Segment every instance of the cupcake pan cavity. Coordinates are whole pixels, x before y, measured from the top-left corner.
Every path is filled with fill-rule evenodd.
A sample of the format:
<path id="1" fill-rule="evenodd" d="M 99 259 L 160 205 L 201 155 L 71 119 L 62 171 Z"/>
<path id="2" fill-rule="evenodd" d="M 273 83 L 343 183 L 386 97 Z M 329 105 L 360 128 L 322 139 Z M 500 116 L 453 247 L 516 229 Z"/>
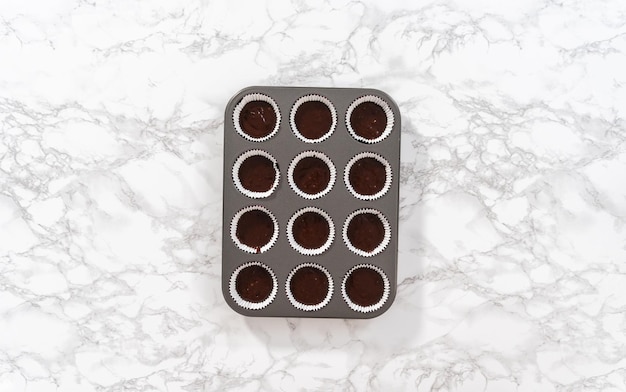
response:
<path id="1" fill-rule="evenodd" d="M 302 317 L 359 319 L 376 317 L 385 312 L 392 304 L 396 293 L 397 269 L 399 166 L 401 117 L 397 106 L 387 94 L 379 90 L 353 88 L 279 87 L 248 87 L 233 96 L 225 108 L 224 137 L 224 168 L 222 262 L 222 284 L 225 301 L 237 312 L 247 316 L 278 317 Z M 348 217 L 362 209 L 374 209 L 382 214 L 389 226 L 390 235 L 385 247 L 380 252 L 366 256 L 353 252 L 343 239 L 343 229 Z M 376 195 L 372 199 L 356 197 L 347 187 L 345 181 L 345 168 L 350 160 L 362 153 L 375 154 L 387 162 L 391 171 L 391 182 L 382 195 Z M 334 283 L 329 300 L 320 308 L 309 306 L 305 310 L 293 305 L 286 290 L 286 286 L 290 273 L 303 264 L 314 264 L 326 270 Z M 322 211 L 330 217 L 334 240 L 319 254 L 304 254 L 292 245 L 288 231 L 288 223 L 295 214 L 311 207 Z M 313 151 L 322 154 L 331 161 L 335 179 L 329 191 L 318 197 L 304 197 L 294 191 L 289 169 L 295 158 L 304 153 Z M 251 196 L 240 190 L 233 180 L 233 171 L 238 158 L 252 150 L 259 150 L 275 159 L 279 181 L 269 194 Z M 275 279 L 278 289 L 270 302 L 264 303 L 262 308 L 252 309 L 233 298 L 230 279 L 238 269 L 250 262 L 260 263 L 270 269 Z M 344 279 L 353 268 L 363 264 L 374 266 L 383 273 L 389 284 L 388 294 L 381 305 L 364 310 L 348 304 L 341 292 Z M 326 137 L 313 143 L 304 141 L 292 128 L 292 111 L 297 103 L 306 101 L 302 97 L 322 97 L 330 102 L 333 113 L 334 128 Z M 233 219 L 242 211 L 251 207 L 268 210 L 276 225 L 276 233 L 271 242 L 258 253 L 254 250 L 239 246 L 233 239 Z M 379 141 L 360 141 L 349 131 L 348 109 L 363 101 L 384 103 L 390 127 Z M 241 133 L 238 116 L 243 102 L 259 97 L 275 105 L 278 129 L 267 138 L 252 140 Z"/>
<path id="2" fill-rule="evenodd" d="M 249 262 L 241 265 L 232 273 L 228 281 L 230 298 L 237 303 L 237 305 L 248 310 L 261 310 L 270 304 L 274 299 L 278 291 L 278 283 L 275 275 L 271 268 L 259 262 Z"/>
<path id="3" fill-rule="evenodd" d="M 311 200 L 323 197 L 331 190 L 335 183 L 337 174 L 335 166 L 332 160 L 327 156 L 319 151 L 304 151 L 297 155 L 291 162 L 287 171 L 288 182 L 294 192 L 304 198 Z M 301 189 L 298 183 L 300 179 L 305 184 L 319 182 L 320 186 L 312 189 Z M 307 160 L 313 160 L 313 162 L 306 163 Z"/>
<path id="4" fill-rule="evenodd" d="M 333 134 L 337 124 L 337 114 L 331 101 L 325 97 L 313 94 L 304 96 L 298 99 L 294 104 L 291 110 L 290 117 L 290 126 L 296 136 L 304 142 L 309 143 L 317 143 L 325 140 Z M 311 120 L 305 129 L 298 129 L 298 124 L 307 120 Z"/>
<path id="5" fill-rule="evenodd" d="M 252 198 L 262 198 L 270 196 L 278 185 L 280 178 L 280 174 L 277 168 L 277 160 L 269 154 L 261 150 L 255 149 L 246 152 L 237 158 L 233 167 L 232 179 L 235 185 L 240 192 Z"/>
<path id="6" fill-rule="evenodd" d="M 289 273 L 285 286 L 285 291 L 289 300 L 294 307 L 300 310 L 307 311 L 318 311 L 328 304 L 332 298 L 334 291 L 334 283 L 332 277 L 326 268 L 314 263 L 304 263 L 297 266 Z"/>
<path id="7" fill-rule="evenodd" d="M 311 256 L 321 254 L 331 246 L 334 239 L 335 231 L 334 223 L 331 217 L 324 211 L 316 207 L 306 207 L 296 212 L 289 220 L 287 224 L 287 237 L 291 246 L 301 254 Z M 312 226 L 317 226 L 318 230 L 315 231 L 311 230 L 317 228 Z"/>

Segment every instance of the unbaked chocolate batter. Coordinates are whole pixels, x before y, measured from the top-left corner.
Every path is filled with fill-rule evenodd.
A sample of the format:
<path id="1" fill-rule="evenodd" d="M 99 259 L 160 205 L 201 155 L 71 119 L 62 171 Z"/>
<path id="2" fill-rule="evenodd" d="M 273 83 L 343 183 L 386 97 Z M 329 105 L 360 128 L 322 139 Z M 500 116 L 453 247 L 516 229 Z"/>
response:
<path id="1" fill-rule="evenodd" d="M 385 166 L 375 158 L 367 157 L 355 162 L 351 168 L 349 174 L 349 181 L 353 188 L 358 194 L 365 195 L 373 195 L 379 192 L 383 189 L 386 179 Z"/>
<path id="2" fill-rule="evenodd" d="M 383 133 L 387 125 L 387 118 L 385 113 L 381 106 L 373 102 L 364 102 L 356 106 L 356 107 L 352 112 L 350 118 L 350 124 L 357 135 L 370 140 L 380 137 Z"/>
<path id="3" fill-rule="evenodd" d="M 235 284 L 236 290 L 243 300 L 256 303 L 261 302 L 268 298 L 273 288 L 273 282 L 270 273 L 263 267 L 256 265 L 251 265 L 243 269 L 238 273 Z"/>
<path id="4" fill-rule="evenodd" d="M 362 213 L 353 217 L 348 226 L 347 233 L 348 238 L 353 246 L 366 252 L 371 252 L 383 241 L 385 233 L 383 223 L 377 215 L 372 213 Z"/>
<path id="5" fill-rule="evenodd" d="M 262 210 L 252 210 L 244 213 L 239 219 L 236 230 L 236 237 L 245 245 L 255 248 L 259 251 L 261 247 L 267 244 L 270 240 L 274 232 L 274 225 L 270 216 Z"/>
<path id="6" fill-rule="evenodd" d="M 360 306 L 371 306 L 379 302 L 383 296 L 384 290 L 384 284 L 383 279 L 378 272 L 370 268 L 362 267 L 354 270 L 347 279 L 345 285 L 346 293 L 351 301 Z"/>
<path id="7" fill-rule="evenodd" d="M 267 136 L 273 131 L 276 124 L 277 117 L 272 105 L 264 101 L 252 101 L 245 104 L 240 114 L 239 122 L 242 129 L 245 133 L 254 138 L 261 138 Z"/>
<path id="8" fill-rule="evenodd" d="M 324 272 L 315 267 L 301 267 L 293 276 L 290 283 L 290 289 L 295 299 L 299 302 L 306 305 L 315 305 L 320 303 L 324 300 L 328 293 L 329 284 L 328 279 Z"/>
<path id="9" fill-rule="evenodd" d="M 308 139 L 318 139 L 325 135 L 330 130 L 332 123 L 332 117 L 331 112 L 327 105 L 319 101 L 309 101 L 301 104 L 298 108 L 295 115 L 295 122 L 297 129 L 301 135 Z"/>
<path id="10" fill-rule="evenodd" d="M 316 157 L 305 157 L 298 162 L 295 167 L 293 173 L 293 180 L 298 188 L 305 193 L 310 194 L 316 194 L 324 190 L 328 185 L 330 181 L 330 170 L 324 161 Z"/>
<path id="11" fill-rule="evenodd" d="M 293 224 L 293 235 L 296 242 L 301 246 L 307 249 L 314 249 L 319 248 L 325 244 L 329 236 L 330 230 L 328 222 L 323 216 L 315 212 L 309 211 L 311 212 L 306 212 L 296 218 Z"/>
<path id="12" fill-rule="evenodd" d="M 239 179 L 243 187 L 248 190 L 254 192 L 265 192 L 271 189 L 276 177 L 276 171 L 273 162 L 265 156 L 256 155 L 248 157 L 244 160 L 239 169 Z"/>

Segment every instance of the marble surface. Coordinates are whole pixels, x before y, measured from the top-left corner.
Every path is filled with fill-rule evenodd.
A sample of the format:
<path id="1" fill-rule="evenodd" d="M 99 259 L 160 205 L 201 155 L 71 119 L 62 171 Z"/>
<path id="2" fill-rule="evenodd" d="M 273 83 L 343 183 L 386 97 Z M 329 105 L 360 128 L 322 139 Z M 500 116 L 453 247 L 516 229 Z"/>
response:
<path id="1" fill-rule="evenodd" d="M 302 1 L 20 1 L 0 1 L 0 391 L 293 391 L 297 390 L 470 391 L 623 391 L 626 384 L 626 4 L 623 0 L 451 1 L 324 2 Z M 362 86 L 383 89 L 397 100 L 403 115 L 398 297 L 388 313 L 369 321 L 245 318 L 229 309 L 222 297 L 220 263 L 223 111 L 229 97 L 244 86 L 256 85 Z"/>

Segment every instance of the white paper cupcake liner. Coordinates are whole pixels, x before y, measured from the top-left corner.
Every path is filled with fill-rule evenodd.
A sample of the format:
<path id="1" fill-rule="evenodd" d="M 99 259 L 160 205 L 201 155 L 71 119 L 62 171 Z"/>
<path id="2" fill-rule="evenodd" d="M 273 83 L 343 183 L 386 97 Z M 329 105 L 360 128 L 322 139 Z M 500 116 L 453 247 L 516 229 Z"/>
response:
<path id="1" fill-rule="evenodd" d="M 387 193 L 391 186 L 392 180 L 392 170 L 390 165 L 386 159 L 380 155 L 372 152 L 363 152 L 358 154 L 349 160 L 344 169 L 344 182 L 349 192 L 355 197 L 361 200 L 375 200 L 381 197 Z M 350 182 L 349 176 L 352 166 L 359 160 L 364 158 L 374 158 L 385 167 L 386 178 L 382 189 L 378 192 L 372 195 L 364 195 L 360 194 L 355 190 Z"/>
<path id="2" fill-rule="evenodd" d="M 364 143 L 373 144 L 382 141 L 390 134 L 394 124 L 394 115 L 390 106 L 382 99 L 374 95 L 368 95 L 357 98 L 355 101 L 354 100 L 348 108 L 345 119 L 347 129 L 354 139 Z M 375 139 L 368 139 L 358 135 L 352 127 L 350 120 L 353 111 L 358 105 L 365 102 L 372 102 L 380 106 L 386 114 L 387 122 L 386 127 L 381 135 Z"/>
<path id="3" fill-rule="evenodd" d="M 316 311 L 321 309 L 327 305 L 330 301 L 332 297 L 334 289 L 333 281 L 331 276 L 327 269 L 318 264 L 314 263 L 303 263 L 294 268 L 289 274 L 286 281 L 285 288 L 287 296 L 292 305 L 298 309 L 305 311 Z M 328 292 L 326 296 L 323 301 L 318 304 L 313 305 L 309 305 L 298 302 L 294 297 L 291 291 L 290 283 L 295 273 L 300 269 L 305 267 L 311 267 L 316 268 L 322 271 L 326 276 L 328 280 Z"/>
<path id="4" fill-rule="evenodd" d="M 336 128 L 337 122 L 337 115 L 336 110 L 332 102 L 325 97 L 315 94 L 307 95 L 300 98 L 294 103 L 290 113 L 290 127 L 297 138 L 307 143 L 319 143 L 329 138 Z M 295 122 L 295 116 L 298 109 L 304 102 L 317 101 L 324 103 L 329 109 L 331 114 L 332 120 L 330 128 L 323 136 L 317 139 L 308 139 L 299 132 Z"/>
<path id="5" fill-rule="evenodd" d="M 388 246 L 391 238 L 391 227 L 385 216 L 378 210 L 371 208 L 365 208 L 354 211 L 347 217 L 344 224 L 342 233 L 344 242 L 351 251 L 360 256 L 366 257 L 370 257 L 380 253 Z M 364 214 L 365 213 L 371 213 L 378 216 L 382 223 L 384 228 L 384 237 L 381 242 L 373 251 L 369 252 L 356 248 L 351 242 L 348 237 L 348 228 L 351 221 L 354 217 L 360 214 Z"/>
<path id="6" fill-rule="evenodd" d="M 262 150 L 254 149 L 255 150 L 250 150 L 240 155 L 235 162 L 232 171 L 232 178 L 236 188 L 243 194 L 252 198 L 265 198 L 270 196 L 275 191 L 278 186 L 280 177 L 277 160 L 270 154 Z M 269 159 L 273 164 L 275 172 L 275 178 L 274 182 L 269 190 L 264 192 L 255 192 L 244 188 L 239 178 L 239 170 L 244 161 L 248 158 L 254 156 L 262 156 Z"/>
<path id="7" fill-rule="evenodd" d="M 335 231 L 334 223 L 330 215 L 321 209 L 316 207 L 306 207 L 296 212 L 289 220 L 287 226 L 287 237 L 290 244 L 295 250 L 304 255 L 310 256 L 324 253 L 331 245 L 334 239 Z M 297 218 L 307 212 L 315 212 L 325 218 L 329 226 L 329 235 L 327 240 L 321 247 L 313 249 L 308 249 L 301 246 L 295 239 L 293 232 L 293 224 Z"/>
<path id="8" fill-rule="evenodd" d="M 233 112 L 233 118 L 232 118 L 234 127 L 241 136 L 250 141 L 257 142 L 262 142 L 267 140 L 274 136 L 279 130 L 281 119 L 281 114 L 278 105 L 272 98 L 267 95 L 258 93 L 253 93 L 244 96 L 236 106 Z M 274 129 L 266 136 L 259 138 L 255 138 L 245 133 L 239 122 L 240 115 L 242 110 L 246 104 L 254 101 L 265 101 L 271 105 L 276 115 L 276 123 Z"/>
<path id="9" fill-rule="evenodd" d="M 229 283 L 229 292 L 233 300 L 242 308 L 253 310 L 259 310 L 264 308 L 270 304 L 276 297 L 278 290 L 278 281 L 275 274 L 270 267 L 260 262 L 248 262 L 238 267 L 231 276 Z M 268 271 L 272 279 L 273 287 L 268 298 L 261 302 L 251 302 L 244 299 L 240 296 L 236 289 L 236 280 L 240 272 L 247 267 L 256 265 L 259 266 Z"/>
<path id="10" fill-rule="evenodd" d="M 262 253 L 270 249 L 276 242 L 278 237 L 279 229 L 277 220 L 273 214 L 265 207 L 258 205 L 254 205 L 243 208 L 236 213 L 231 222 L 230 234 L 232 240 L 239 249 L 245 252 L 253 254 Z M 274 231 L 268 243 L 259 248 L 259 252 L 257 249 L 244 244 L 237 238 L 236 231 L 239 220 L 244 213 L 254 210 L 260 210 L 268 214 L 272 221 L 274 226 Z"/>
<path id="11" fill-rule="evenodd" d="M 288 168 L 287 178 L 290 186 L 296 194 L 306 199 L 311 200 L 323 197 L 325 195 L 332 189 L 336 180 L 336 169 L 331 159 L 321 152 L 309 150 L 310 151 L 305 151 L 297 155 L 291 162 Z M 300 160 L 307 157 L 313 157 L 318 158 L 325 162 L 329 169 L 330 173 L 330 177 L 329 182 L 326 188 L 317 194 L 309 194 L 299 189 L 293 178 L 295 168 Z"/>
<path id="12" fill-rule="evenodd" d="M 375 265 L 367 264 L 359 264 L 350 269 L 346 274 L 343 279 L 341 287 L 341 291 L 343 299 L 352 310 L 363 313 L 373 312 L 381 308 L 385 304 L 389 297 L 391 289 L 389 279 L 383 270 Z M 352 302 L 347 293 L 346 284 L 349 277 L 354 271 L 361 268 L 369 268 L 378 272 L 381 276 L 383 280 L 383 294 L 380 300 L 376 304 L 369 306 L 362 306 Z"/>

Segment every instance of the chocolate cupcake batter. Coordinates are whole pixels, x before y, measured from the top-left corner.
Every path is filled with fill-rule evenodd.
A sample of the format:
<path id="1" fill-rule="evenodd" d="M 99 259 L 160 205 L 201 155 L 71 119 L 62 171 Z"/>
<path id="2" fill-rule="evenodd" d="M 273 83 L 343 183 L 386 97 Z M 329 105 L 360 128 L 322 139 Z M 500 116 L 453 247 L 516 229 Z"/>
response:
<path id="1" fill-rule="evenodd" d="M 330 230 L 328 221 L 321 215 L 315 212 L 306 212 L 294 219 L 293 228 L 292 227 L 294 239 L 297 243 L 304 248 L 309 249 L 316 249 L 322 247 L 326 242 L 329 236 Z"/>
<path id="2" fill-rule="evenodd" d="M 328 185 L 330 181 L 330 169 L 324 161 L 316 157 L 305 157 L 298 162 L 295 167 L 293 173 L 293 180 L 298 188 L 305 193 L 310 194 L 316 194 L 324 190 Z"/>
<path id="3" fill-rule="evenodd" d="M 303 267 L 296 271 L 290 280 L 290 289 L 294 299 L 303 304 L 308 305 L 315 305 L 321 303 L 326 297 L 328 293 L 329 285 L 328 279 L 325 273 L 318 268 L 310 267 Z"/>
<path id="4" fill-rule="evenodd" d="M 386 177 L 385 166 L 375 158 L 368 157 L 357 160 L 352 166 L 349 173 L 349 181 L 355 191 L 361 195 L 373 195 L 381 191 L 385 185 Z"/>
<path id="5" fill-rule="evenodd" d="M 270 190 L 276 179 L 276 171 L 273 162 L 265 156 L 255 155 L 245 159 L 239 168 L 239 179 L 243 187 L 248 190 L 254 192 L 265 192 Z"/>
<path id="6" fill-rule="evenodd" d="M 261 302 L 268 298 L 272 291 L 273 287 L 273 282 L 270 273 L 264 268 L 258 265 L 251 265 L 243 269 L 238 273 L 235 284 L 236 290 L 243 300 L 256 303 Z"/>
<path id="7" fill-rule="evenodd" d="M 295 122 L 297 129 L 301 135 L 308 139 L 318 139 L 325 135 L 330 130 L 332 123 L 332 117 L 331 112 L 327 105 L 319 101 L 309 101 L 301 104 L 298 108 L 295 115 Z"/>
<path id="8" fill-rule="evenodd" d="M 384 238 L 385 232 L 383 223 L 377 215 L 372 213 L 362 213 L 353 217 L 348 226 L 347 235 L 350 242 L 355 248 L 368 252 L 372 252 L 377 246 L 381 244 Z"/>
<path id="9" fill-rule="evenodd" d="M 356 106 L 352 112 L 350 118 L 350 123 L 356 134 L 366 139 L 371 140 L 378 138 L 382 135 L 387 125 L 387 118 L 385 113 L 381 106 L 373 102 L 366 101 Z"/>
<path id="10" fill-rule="evenodd" d="M 263 211 L 259 210 L 252 210 L 244 213 L 239 219 L 236 230 L 236 236 L 240 242 L 246 245 L 257 249 L 257 253 L 260 252 L 260 248 L 269 242 L 275 230 L 273 221 L 269 215 Z"/>
<path id="11" fill-rule="evenodd" d="M 248 135 L 254 138 L 261 138 L 270 134 L 275 129 L 277 117 L 273 107 L 268 102 L 262 101 L 252 101 L 245 104 L 240 114 L 239 123 L 242 130 Z"/>
<path id="12" fill-rule="evenodd" d="M 362 267 L 354 270 L 347 279 L 345 285 L 346 294 L 353 303 L 365 307 L 374 305 L 380 301 L 384 293 L 384 282 L 382 276 L 376 271 L 370 268 Z"/>

